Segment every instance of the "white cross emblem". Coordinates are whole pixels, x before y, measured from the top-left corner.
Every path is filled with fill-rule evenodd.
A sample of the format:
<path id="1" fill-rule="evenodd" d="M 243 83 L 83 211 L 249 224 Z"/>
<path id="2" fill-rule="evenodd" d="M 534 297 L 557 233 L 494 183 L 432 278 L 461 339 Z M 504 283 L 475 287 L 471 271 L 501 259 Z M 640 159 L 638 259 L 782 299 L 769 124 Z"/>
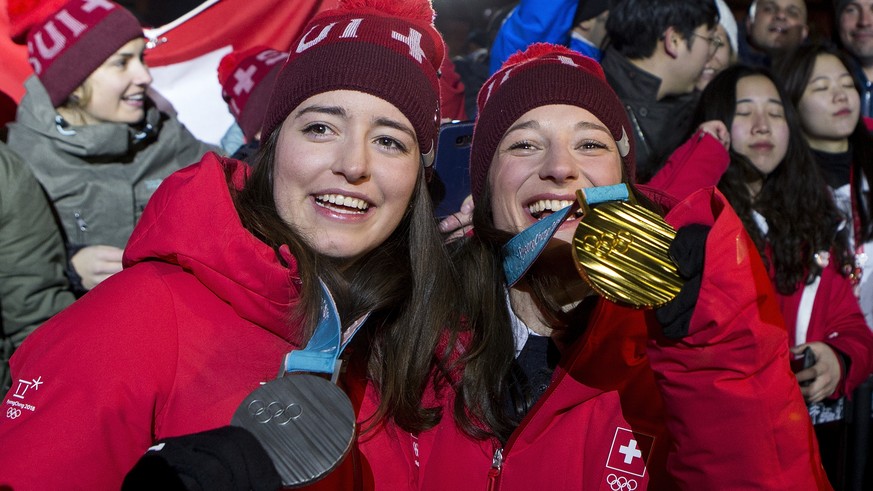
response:
<path id="1" fill-rule="evenodd" d="M 254 86 L 253 77 L 257 70 L 256 66 L 252 65 L 245 69 L 239 68 L 234 74 L 234 78 L 237 79 L 233 89 L 234 93 L 238 95 L 243 92 L 249 93 Z"/>
<path id="2" fill-rule="evenodd" d="M 409 36 L 405 36 L 395 31 L 392 31 L 392 38 L 406 44 L 410 49 L 410 55 L 420 63 L 425 56 L 425 54 L 421 48 L 420 43 L 422 36 L 419 32 L 411 28 L 409 31 Z"/>
<path id="3" fill-rule="evenodd" d="M 640 450 L 637 448 L 637 444 L 636 440 L 631 440 L 627 446 L 621 445 L 618 452 L 624 455 L 624 463 L 628 464 L 632 463 L 634 458 L 641 458 L 642 454 Z"/>

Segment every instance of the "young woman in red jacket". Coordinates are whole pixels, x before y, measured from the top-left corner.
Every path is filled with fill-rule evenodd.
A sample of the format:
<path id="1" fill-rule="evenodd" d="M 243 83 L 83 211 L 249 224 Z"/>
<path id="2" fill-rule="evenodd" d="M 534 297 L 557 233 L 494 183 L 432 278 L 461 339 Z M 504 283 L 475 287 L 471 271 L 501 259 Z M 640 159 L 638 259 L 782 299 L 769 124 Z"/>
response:
<path id="1" fill-rule="evenodd" d="M 722 195 L 712 188 L 700 190 L 679 203 L 653 190 L 634 186 L 634 148 L 625 111 L 595 61 L 555 45 L 534 45 L 511 58 L 482 88 L 471 156 L 474 233 L 455 242 L 466 319 L 453 330 L 439 366 L 445 382 L 434 386 L 427 403 L 442 407 L 442 419 L 435 429 L 408 437 L 416 452 L 417 487 L 424 489 L 576 489 L 595 490 L 682 489 L 830 489 L 820 463 L 805 405 L 789 367 L 788 340 L 766 271 L 741 222 Z M 571 249 L 610 257 L 648 240 L 633 218 L 617 218 L 619 230 L 573 236 L 596 213 L 572 209 L 580 188 L 593 209 L 622 209 L 632 197 L 647 210 L 666 211 L 665 221 L 678 231 L 669 251 L 685 282 L 674 299 L 662 304 L 632 301 L 620 295 L 653 293 L 654 287 L 633 288 L 622 267 L 606 269 L 621 278 L 617 291 L 582 265 L 589 282 L 580 277 Z"/>
<path id="2" fill-rule="evenodd" d="M 446 48 L 432 23 L 434 13 L 428 1 L 343 0 L 337 8 L 321 12 L 309 22 L 277 78 L 263 127 L 264 140 L 255 167 L 213 154 L 167 178 L 150 201 L 125 250 L 124 268 L 37 330 L 16 353 L 11 364 L 15 382 L 5 399 L 0 425 L 0 485 L 18 489 L 118 489 L 127 473 L 148 450 L 145 472 L 130 477 L 134 487 L 157 475 L 203 489 L 266 489 L 324 477 L 351 446 L 343 467 L 319 483 L 326 489 L 401 488 L 407 483 L 390 439 L 382 438 L 378 423 L 392 421 L 405 432 L 418 432 L 434 425 L 434 415 L 419 404 L 430 357 L 453 304 L 451 267 L 435 223 L 425 181 L 435 151 L 439 120 L 438 70 Z M 333 374 L 349 397 L 328 380 L 297 371 Z M 303 465 L 285 473 L 293 457 Z M 340 356 L 349 360 L 342 371 L 335 363 Z"/>

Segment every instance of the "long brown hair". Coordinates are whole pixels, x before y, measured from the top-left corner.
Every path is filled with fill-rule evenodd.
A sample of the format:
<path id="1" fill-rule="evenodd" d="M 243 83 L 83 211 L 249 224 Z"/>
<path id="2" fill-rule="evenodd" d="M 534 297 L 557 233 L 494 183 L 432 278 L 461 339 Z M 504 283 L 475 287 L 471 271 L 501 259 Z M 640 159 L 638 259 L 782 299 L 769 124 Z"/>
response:
<path id="1" fill-rule="evenodd" d="M 454 313 L 451 289 L 454 281 L 453 270 L 433 216 L 433 207 L 426 189 L 423 166 L 419 170 L 418 180 L 410 204 L 400 224 L 385 242 L 369 253 L 349 264 L 324 256 L 313 249 L 304 237 L 280 217 L 273 196 L 273 174 L 275 166 L 275 150 L 281 129 L 280 125 L 265 140 L 256 158 L 255 167 L 242 190 L 233 193 L 234 202 L 243 225 L 257 237 L 275 250 L 280 261 L 279 247 L 286 244 L 296 257 L 302 285 L 301 302 L 288 321 L 300 323 L 307 339 L 311 336 L 319 314 L 321 294 L 318 279 L 324 280 L 334 297 L 344 328 L 367 312 L 372 312 L 365 332 L 359 332 L 356 347 L 365 346 L 354 355 L 366 357 L 368 377 L 379 387 L 381 399 L 376 421 L 390 417 L 405 431 L 421 431 L 434 425 L 440 416 L 438 410 L 421 407 L 420 402 L 441 330 L 451 320 Z"/>

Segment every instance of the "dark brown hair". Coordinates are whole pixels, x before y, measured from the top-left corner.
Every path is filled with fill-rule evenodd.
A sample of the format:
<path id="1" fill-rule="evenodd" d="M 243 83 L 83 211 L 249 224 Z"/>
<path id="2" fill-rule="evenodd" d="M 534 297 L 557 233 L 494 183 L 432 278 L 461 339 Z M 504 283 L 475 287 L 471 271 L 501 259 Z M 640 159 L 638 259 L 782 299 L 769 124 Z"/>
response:
<path id="1" fill-rule="evenodd" d="M 857 211 L 861 221 L 861 243 L 873 240 L 873 193 L 864 193 L 862 187 L 863 182 L 862 175 L 873 185 L 873 139 L 860 116 L 856 127 L 848 138 L 852 153 L 852 170 L 855 178 L 851 184 L 855 201 L 852 205 Z M 828 44 L 814 44 L 810 45 L 802 45 L 781 59 L 774 69 L 792 103 L 797 106 L 812 76 L 817 56 L 826 54 L 834 56 L 851 72 L 852 65 L 843 52 Z M 855 89 L 859 94 L 863 93 L 856 77 L 853 77 Z"/>

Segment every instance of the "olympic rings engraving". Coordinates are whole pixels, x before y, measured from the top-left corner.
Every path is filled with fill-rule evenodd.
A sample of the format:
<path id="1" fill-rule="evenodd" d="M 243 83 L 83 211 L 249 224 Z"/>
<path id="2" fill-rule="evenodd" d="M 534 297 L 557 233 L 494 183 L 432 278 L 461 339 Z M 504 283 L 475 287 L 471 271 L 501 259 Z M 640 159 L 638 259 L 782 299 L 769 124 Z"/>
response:
<path id="1" fill-rule="evenodd" d="M 8 408 L 6 414 L 7 418 L 11 419 L 15 419 L 21 416 L 21 410 L 16 408 Z"/>
<path id="2" fill-rule="evenodd" d="M 633 491 L 637 488 L 638 484 L 635 479 L 629 479 L 623 476 L 617 476 L 611 473 L 607 477 L 607 484 L 609 484 L 612 491 L 623 491 L 621 490 Z"/>
<path id="3" fill-rule="evenodd" d="M 613 253 L 626 254 L 631 246 L 634 242 L 633 237 L 628 231 L 620 231 L 616 233 L 605 232 L 598 235 L 594 234 L 590 234 L 586 235 L 580 240 L 582 248 L 586 251 L 599 257 L 608 257 Z"/>
<path id="4" fill-rule="evenodd" d="M 301 416 L 303 411 L 301 407 L 293 402 L 287 405 L 278 401 L 274 401 L 268 404 L 261 400 L 255 399 L 248 406 L 249 415 L 256 421 L 263 424 L 271 422 L 281 425 L 285 425 Z"/>

